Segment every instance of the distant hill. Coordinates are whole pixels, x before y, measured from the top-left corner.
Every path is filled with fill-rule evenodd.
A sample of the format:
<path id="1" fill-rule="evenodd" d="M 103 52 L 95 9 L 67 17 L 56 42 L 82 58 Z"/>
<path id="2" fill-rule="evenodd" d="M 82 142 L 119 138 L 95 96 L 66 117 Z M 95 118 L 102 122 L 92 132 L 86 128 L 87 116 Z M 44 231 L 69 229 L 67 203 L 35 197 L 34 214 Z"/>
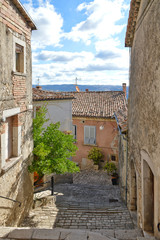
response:
<path id="1" fill-rule="evenodd" d="M 85 91 L 87 89 L 90 91 L 122 91 L 122 86 L 118 85 L 78 85 L 78 86 L 81 91 Z M 64 92 L 62 91 L 69 92 L 76 91 L 75 85 L 71 84 L 64 84 L 62 85 L 41 85 L 43 90 L 55 91 L 58 92 Z M 127 97 L 128 95 L 128 86 L 127 88 Z M 33 85 L 34 88 L 37 85 Z"/>

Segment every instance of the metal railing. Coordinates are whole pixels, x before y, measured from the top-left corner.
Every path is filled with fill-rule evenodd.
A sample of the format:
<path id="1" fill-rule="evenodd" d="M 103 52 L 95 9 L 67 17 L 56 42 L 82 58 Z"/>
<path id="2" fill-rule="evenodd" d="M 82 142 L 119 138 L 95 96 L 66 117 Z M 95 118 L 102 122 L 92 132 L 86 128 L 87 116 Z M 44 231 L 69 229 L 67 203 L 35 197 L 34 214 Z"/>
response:
<path id="1" fill-rule="evenodd" d="M 50 188 L 52 197 L 54 194 L 54 177 L 52 176 L 50 181 L 43 182 L 39 182 L 38 184 L 38 180 L 34 185 L 35 186 L 40 186 L 44 185 L 48 183 L 50 183 Z M 35 188 L 34 193 L 37 193 L 42 191 L 42 189 L 40 190 L 37 189 L 37 192 Z"/>
<path id="2" fill-rule="evenodd" d="M 21 202 L 16 200 L 14 200 L 10 198 L 2 196 L 0 196 L 0 198 L 1 198 L 17 203 L 15 202 L 19 203 L 19 208 L 21 206 Z"/>

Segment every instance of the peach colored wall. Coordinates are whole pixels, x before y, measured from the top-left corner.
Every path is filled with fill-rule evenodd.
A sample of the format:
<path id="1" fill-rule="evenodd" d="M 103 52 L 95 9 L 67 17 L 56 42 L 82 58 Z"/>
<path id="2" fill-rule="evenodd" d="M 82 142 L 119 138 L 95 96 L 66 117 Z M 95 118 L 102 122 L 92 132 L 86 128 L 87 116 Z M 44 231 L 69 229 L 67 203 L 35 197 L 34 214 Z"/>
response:
<path id="1" fill-rule="evenodd" d="M 110 154 L 112 154 L 116 155 L 118 161 L 118 134 L 116 121 L 111 119 L 107 120 L 107 119 L 84 118 L 77 118 L 73 117 L 73 125 L 77 125 L 77 140 L 76 144 L 79 150 L 78 149 L 77 153 L 75 157 L 73 157 L 73 161 L 78 162 L 81 167 L 82 162 L 82 158 L 86 158 L 87 160 L 87 156 L 89 151 L 94 145 L 85 145 L 84 142 L 84 126 L 96 126 L 96 146 L 102 149 L 103 152 L 105 157 L 104 158 L 105 161 L 110 160 Z M 104 126 L 103 130 L 100 130 L 100 126 Z M 101 164 L 104 165 L 104 163 Z"/>

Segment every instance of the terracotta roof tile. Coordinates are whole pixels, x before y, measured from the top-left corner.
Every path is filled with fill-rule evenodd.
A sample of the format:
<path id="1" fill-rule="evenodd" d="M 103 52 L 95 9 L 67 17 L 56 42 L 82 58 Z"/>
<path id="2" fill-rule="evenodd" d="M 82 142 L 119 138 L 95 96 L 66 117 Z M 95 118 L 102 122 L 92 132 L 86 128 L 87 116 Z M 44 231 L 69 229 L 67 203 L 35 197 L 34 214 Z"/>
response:
<path id="1" fill-rule="evenodd" d="M 133 40 L 136 26 L 136 23 L 139 11 L 141 0 L 131 0 L 130 6 L 130 10 L 129 15 L 127 28 L 125 42 L 125 46 L 128 47 L 132 47 Z"/>
<path id="2" fill-rule="evenodd" d="M 74 97 L 73 94 L 68 93 L 64 92 L 59 92 L 47 91 L 35 88 L 32 89 L 33 97 L 33 101 L 39 101 L 60 100 L 71 99 L 71 101 Z"/>
<path id="3" fill-rule="evenodd" d="M 126 108 L 126 100 L 124 92 L 120 91 L 92 91 L 88 92 L 72 92 L 75 98 L 72 101 L 72 116 L 87 117 L 88 117 L 109 118 L 113 116 L 115 112 L 121 109 L 122 110 L 124 109 L 124 105 Z"/>
<path id="4" fill-rule="evenodd" d="M 120 127 L 124 130 L 127 128 L 127 103 L 125 95 L 126 94 L 122 91 L 98 91 L 76 92 L 57 92 L 41 90 L 36 88 L 33 88 L 33 101 L 39 101 L 58 100 L 71 99 L 72 101 L 72 116 L 77 117 L 106 118 L 110 118 L 114 117 L 114 113 L 115 113 L 118 119 Z"/>

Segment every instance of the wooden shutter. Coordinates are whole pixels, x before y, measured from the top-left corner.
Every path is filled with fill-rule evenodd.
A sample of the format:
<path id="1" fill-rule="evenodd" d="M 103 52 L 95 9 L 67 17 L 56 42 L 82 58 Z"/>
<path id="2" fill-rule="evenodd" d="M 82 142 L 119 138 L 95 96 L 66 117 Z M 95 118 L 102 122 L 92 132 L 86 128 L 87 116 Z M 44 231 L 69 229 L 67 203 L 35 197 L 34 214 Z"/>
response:
<path id="1" fill-rule="evenodd" d="M 89 144 L 90 140 L 90 131 L 89 126 L 84 126 L 84 144 Z"/>
<path id="2" fill-rule="evenodd" d="M 84 144 L 89 144 L 93 145 L 96 144 L 96 127 L 94 126 L 84 126 Z"/>
<path id="3" fill-rule="evenodd" d="M 78 126 L 74 125 L 72 127 L 72 134 L 75 140 L 76 138 L 77 140 L 77 127 Z"/>
<path id="4" fill-rule="evenodd" d="M 90 126 L 90 144 L 92 144 L 92 145 L 96 143 L 96 139 L 95 128 L 97 127 L 93 126 Z"/>

